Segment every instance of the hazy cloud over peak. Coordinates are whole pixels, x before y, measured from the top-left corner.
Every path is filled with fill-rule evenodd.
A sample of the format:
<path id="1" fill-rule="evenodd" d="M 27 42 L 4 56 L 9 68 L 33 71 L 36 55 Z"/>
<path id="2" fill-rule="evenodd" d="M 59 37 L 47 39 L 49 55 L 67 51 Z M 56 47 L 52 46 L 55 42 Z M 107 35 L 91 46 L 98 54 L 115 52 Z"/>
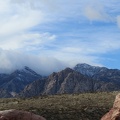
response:
<path id="1" fill-rule="evenodd" d="M 53 71 L 57 71 L 56 72 L 63 69 L 68 65 L 63 62 L 52 57 L 46 57 L 42 55 L 42 57 L 40 56 L 25 54 L 22 52 L 3 50 L 1 48 L 0 53 L 0 73 L 10 73 L 17 69 L 23 69 L 25 65 L 26 66 L 27 66 L 34 70 L 38 73 L 42 75 L 48 75 L 52 73 Z"/>

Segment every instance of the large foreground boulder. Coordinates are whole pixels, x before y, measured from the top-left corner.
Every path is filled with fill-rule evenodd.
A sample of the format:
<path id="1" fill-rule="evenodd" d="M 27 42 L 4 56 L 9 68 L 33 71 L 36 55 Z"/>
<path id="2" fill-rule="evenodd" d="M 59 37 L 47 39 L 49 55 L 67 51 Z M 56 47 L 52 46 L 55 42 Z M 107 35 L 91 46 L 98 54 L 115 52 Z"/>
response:
<path id="1" fill-rule="evenodd" d="M 0 111 L 0 120 L 46 120 L 46 119 L 38 115 L 36 115 L 30 112 L 18 110 L 6 110 L 4 111 Z"/>
<path id="2" fill-rule="evenodd" d="M 120 92 L 116 97 L 113 107 L 110 111 L 101 118 L 101 120 L 120 120 Z"/>

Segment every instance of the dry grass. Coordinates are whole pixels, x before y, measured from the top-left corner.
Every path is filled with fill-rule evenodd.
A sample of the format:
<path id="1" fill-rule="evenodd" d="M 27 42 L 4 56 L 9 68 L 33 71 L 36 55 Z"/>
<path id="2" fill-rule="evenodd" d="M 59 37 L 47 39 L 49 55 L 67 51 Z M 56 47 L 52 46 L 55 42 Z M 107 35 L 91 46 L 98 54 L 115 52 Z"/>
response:
<path id="1" fill-rule="evenodd" d="M 118 94 L 118 92 L 112 92 L 110 93 L 104 92 L 102 93 L 94 93 L 76 94 L 69 95 L 63 94 L 65 95 L 44 96 L 31 98 L 26 99 L 22 98 L 16 98 L 4 99 L 0 99 L 0 108 L 1 110 L 10 109 L 15 109 L 31 111 L 34 113 L 44 116 L 48 120 L 100 120 L 100 119 L 102 116 L 104 114 L 112 107 L 116 94 Z"/>

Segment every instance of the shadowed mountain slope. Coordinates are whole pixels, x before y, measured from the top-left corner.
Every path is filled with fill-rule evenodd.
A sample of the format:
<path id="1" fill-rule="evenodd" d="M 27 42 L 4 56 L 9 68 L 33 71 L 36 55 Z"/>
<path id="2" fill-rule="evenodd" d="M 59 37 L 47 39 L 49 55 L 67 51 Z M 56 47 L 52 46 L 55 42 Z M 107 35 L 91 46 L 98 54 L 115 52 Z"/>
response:
<path id="1" fill-rule="evenodd" d="M 17 70 L 10 74 L 1 74 L 0 77 L 0 86 L 1 90 L 0 91 L 5 94 L 8 93 L 12 95 L 13 96 L 15 96 L 15 94 L 21 92 L 25 87 L 27 85 L 31 83 L 36 80 L 41 78 L 41 76 L 29 68 L 27 67 L 25 67 L 25 68 L 21 70 Z M 4 96 L 9 97 L 9 95 L 2 95 Z M 4 93 L 3 91 L 4 89 Z"/>

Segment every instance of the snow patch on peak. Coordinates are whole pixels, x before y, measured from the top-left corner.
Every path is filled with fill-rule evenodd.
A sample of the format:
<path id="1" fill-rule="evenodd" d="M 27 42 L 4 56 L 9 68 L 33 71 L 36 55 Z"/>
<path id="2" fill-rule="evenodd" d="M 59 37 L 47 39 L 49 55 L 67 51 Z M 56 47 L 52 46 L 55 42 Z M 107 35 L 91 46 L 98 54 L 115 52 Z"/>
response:
<path id="1" fill-rule="evenodd" d="M 81 64 L 78 64 L 74 67 L 79 67 L 88 68 L 92 68 L 90 67 L 95 68 L 102 68 L 98 66 L 92 66 L 88 64 L 84 63 L 79 63 Z"/>
<path id="2" fill-rule="evenodd" d="M 81 73 L 85 75 L 92 76 L 100 71 L 103 71 L 107 69 L 108 68 L 96 66 L 92 66 L 88 64 L 84 63 L 79 63 L 81 64 L 77 64 L 73 69 L 76 71 Z"/>

